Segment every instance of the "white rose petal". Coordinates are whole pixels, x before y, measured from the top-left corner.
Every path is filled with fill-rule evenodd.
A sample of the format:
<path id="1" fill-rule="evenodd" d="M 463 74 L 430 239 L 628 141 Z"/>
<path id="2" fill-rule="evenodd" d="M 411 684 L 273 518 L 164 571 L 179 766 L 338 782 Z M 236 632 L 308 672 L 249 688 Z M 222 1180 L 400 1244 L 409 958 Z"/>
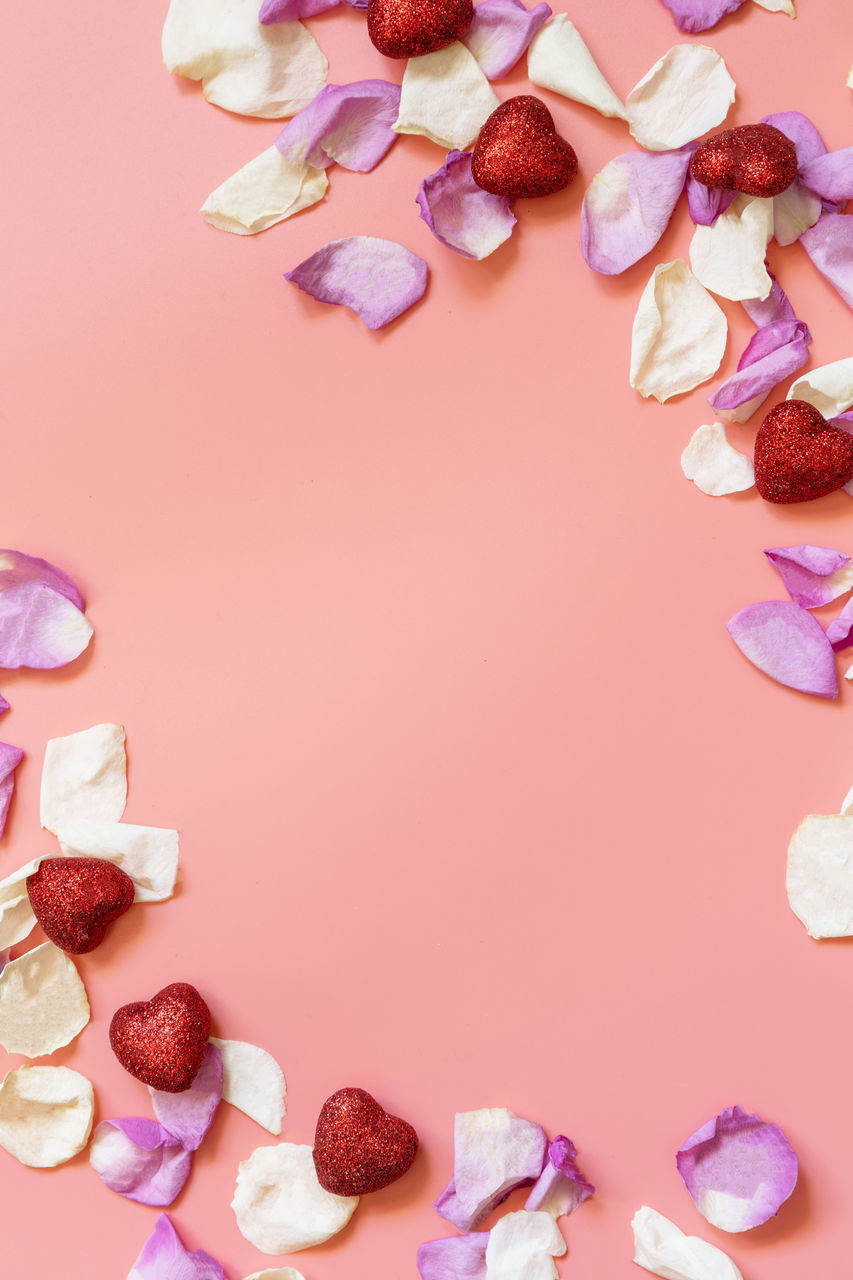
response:
<path id="1" fill-rule="evenodd" d="M 710 496 L 720 496 L 746 490 L 754 486 L 755 480 L 753 463 L 749 458 L 735 449 L 728 443 L 724 426 L 719 423 L 699 426 L 681 456 L 681 467 L 686 478 L 694 482 L 701 491 Z"/>
<path id="2" fill-rule="evenodd" d="M 71 1042 L 89 1022 L 90 1010 L 84 985 L 71 958 L 51 942 L 46 943 L 7 963 L 0 975 L 0 1043 L 7 1051 L 32 1058 L 49 1054 Z"/>
<path id="3" fill-rule="evenodd" d="M 359 1202 L 358 1196 L 343 1197 L 325 1191 L 317 1180 L 311 1147 L 284 1143 L 277 1146 L 257 1148 L 239 1167 L 236 1190 L 232 1205 L 239 1229 L 245 1238 L 263 1253 L 275 1255 L 292 1253 L 323 1242 L 341 1230 L 348 1222 Z"/>
<path id="4" fill-rule="evenodd" d="M 100 858 L 114 863 L 135 882 L 135 902 L 162 901 L 172 896 L 176 879 L 179 853 L 179 838 L 176 830 L 125 823 L 81 820 L 61 824 L 56 833 L 63 855 Z"/>
<path id="5" fill-rule="evenodd" d="M 758 5 L 768 11 L 773 12 L 781 12 L 792 18 L 796 18 L 796 13 L 794 0 L 754 0 Z"/>
<path id="6" fill-rule="evenodd" d="M 774 220 L 774 237 L 779 246 L 786 246 L 795 242 L 803 233 L 817 222 L 822 212 L 822 201 L 796 178 L 785 191 L 773 198 Z"/>
<path id="7" fill-rule="evenodd" d="M 715 50 L 702 45 L 682 44 L 672 48 L 651 69 L 628 94 L 625 105 L 631 134 L 643 146 L 650 150 L 675 149 L 709 131 L 723 121 L 735 96 L 735 85 L 722 58 Z"/>
<path id="8" fill-rule="evenodd" d="M 91 1083 L 77 1072 L 63 1066 L 25 1066 L 8 1072 L 0 1085 L 0 1146 L 25 1165 L 42 1168 L 54 1167 L 71 1159 L 85 1147 L 91 1132 L 94 1109 L 94 1093 Z"/>
<path id="9" fill-rule="evenodd" d="M 606 117 L 627 118 L 624 106 L 599 69 L 577 29 L 566 14 L 557 14 L 546 23 L 533 39 L 528 52 L 528 78 L 535 84 L 592 107 Z"/>
<path id="10" fill-rule="evenodd" d="M 653 396 L 660 402 L 692 389 L 712 377 L 720 365 L 726 346 L 727 325 L 724 313 L 680 258 L 656 268 L 643 293 L 633 325 L 630 372 L 630 384 L 645 397 Z"/>
<path id="11" fill-rule="evenodd" d="M 223 1073 L 222 1099 L 236 1107 L 276 1136 L 281 1132 L 283 1118 L 286 1113 L 286 1082 L 281 1068 L 275 1058 L 263 1049 L 248 1043 L 211 1037 L 211 1042 L 219 1048 L 222 1057 Z"/>
<path id="12" fill-rule="evenodd" d="M 259 1272 L 253 1273 L 245 1279 L 247 1280 L 304 1280 L 303 1275 L 297 1269 L 290 1267 L 269 1269 Z"/>
<path id="13" fill-rule="evenodd" d="M 463 150 L 472 144 L 489 115 L 500 105 L 500 101 L 475 59 L 463 43 L 456 41 L 438 51 L 408 60 L 402 81 L 399 113 L 393 128 L 398 133 L 426 136 L 443 147 Z"/>
<path id="14" fill-rule="evenodd" d="M 552 1257 L 565 1255 L 567 1246 L 554 1218 L 547 1212 L 521 1210 L 503 1215 L 490 1231 L 485 1255 L 487 1280 L 555 1280 L 558 1273 Z"/>
<path id="15" fill-rule="evenodd" d="M 814 406 L 827 419 L 835 418 L 853 405 L 853 356 L 814 369 L 803 375 L 791 386 L 786 398 L 803 400 Z"/>
<path id="16" fill-rule="evenodd" d="M 773 200 L 740 194 L 712 226 L 696 226 L 690 245 L 690 263 L 695 276 L 706 288 L 723 297 L 737 301 L 756 298 L 765 299 L 773 286 L 765 265 L 766 248 L 773 232 Z"/>
<path id="17" fill-rule="evenodd" d="M 200 210 L 206 221 L 218 229 L 242 235 L 256 234 L 288 218 L 322 199 L 329 185 L 325 170 L 291 164 L 276 147 L 272 146 L 249 162 L 213 191 Z"/>
<path id="18" fill-rule="evenodd" d="M 664 1280 L 742 1280 L 741 1273 L 732 1260 L 718 1248 L 695 1236 L 686 1236 L 676 1225 L 651 1208 L 643 1206 L 635 1214 L 631 1224 L 634 1232 L 634 1262 Z"/>
<path id="19" fill-rule="evenodd" d="M 790 841 L 788 852 L 786 886 L 790 907 L 813 938 L 853 936 L 853 815 L 844 813 L 840 815 L 810 815 L 803 819 Z"/>
<path id="20" fill-rule="evenodd" d="M 123 726 L 109 723 L 96 725 L 86 730 L 48 741 L 42 773 L 40 802 L 41 826 L 54 833 L 61 822 L 78 818 L 118 821 L 124 812 L 127 797 L 125 733 Z"/>

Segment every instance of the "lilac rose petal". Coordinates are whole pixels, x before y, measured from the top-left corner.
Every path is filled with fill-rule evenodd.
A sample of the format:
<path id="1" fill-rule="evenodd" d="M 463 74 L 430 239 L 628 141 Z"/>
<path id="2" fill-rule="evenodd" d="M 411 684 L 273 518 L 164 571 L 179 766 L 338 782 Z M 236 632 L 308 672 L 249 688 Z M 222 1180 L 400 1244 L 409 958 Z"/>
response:
<path id="1" fill-rule="evenodd" d="M 439 1239 L 427 1242 L 420 1246 L 417 1253 L 417 1267 L 423 1280 L 487 1280 L 485 1255 L 489 1237 L 489 1232 L 473 1232 L 466 1235 Z"/>
<path id="2" fill-rule="evenodd" d="M 707 187 L 688 174 L 686 186 L 689 214 L 695 225 L 710 226 L 714 224 L 719 216 L 729 207 L 737 196 L 738 192 Z"/>
<path id="3" fill-rule="evenodd" d="M 0 550 L 0 591 L 27 583 L 39 583 L 64 596 L 82 612 L 84 606 L 82 596 L 75 583 L 62 571 L 45 560 L 12 550 Z"/>
<path id="4" fill-rule="evenodd" d="M 282 22 L 294 21 L 320 14 L 337 5 L 341 0 L 264 0 L 259 13 L 259 23 L 266 25 Z"/>
<path id="5" fill-rule="evenodd" d="M 471 175 L 471 152 L 451 151 L 444 166 L 424 179 L 416 197 L 421 216 L 438 240 L 464 257 L 480 260 L 492 253 L 508 239 L 516 222 L 509 199 L 485 191 L 476 184 Z"/>
<path id="6" fill-rule="evenodd" d="M 740 8 L 745 0 L 662 0 L 666 7 L 672 12 L 675 25 L 680 31 L 694 34 L 712 28 L 726 15 Z"/>
<path id="7" fill-rule="evenodd" d="M 541 1174 L 546 1158 L 547 1138 L 540 1125 L 517 1117 L 505 1107 L 456 1114 L 454 1134 L 455 1161 L 453 1178 L 435 1202 L 436 1212 L 463 1231 L 471 1231 L 516 1188 L 534 1183 Z"/>
<path id="8" fill-rule="evenodd" d="M 843 551 L 807 544 L 785 547 L 766 549 L 764 554 L 777 570 L 792 599 L 804 608 L 813 609 L 830 602 L 853 588 L 853 560 Z"/>
<path id="9" fill-rule="evenodd" d="M 797 111 L 769 114 L 759 122 L 771 125 L 782 132 L 794 142 L 797 153 L 798 165 L 802 167 L 815 158 L 826 153 L 827 148 L 818 130 L 808 117 Z"/>
<path id="10" fill-rule="evenodd" d="M 735 415 L 741 421 L 755 411 L 774 387 L 802 367 L 808 361 L 811 336 L 806 325 L 799 321 L 782 321 L 758 328 L 739 359 L 737 372 L 728 379 L 707 399 L 717 413 L 736 410 L 743 405 L 748 405 L 748 413 Z"/>
<path id="11" fill-rule="evenodd" d="M 2 838 L 14 789 L 15 771 L 24 754 L 23 750 L 12 745 L 0 742 L 0 838 Z"/>
<path id="12" fill-rule="evenodd" d="M 153 1110 L 157 1120 L 186 1151 L 196 1151 L 206 1135 L 222 1096 L 223 1075 L 222 1056 L 220 1051 L 214 1044 L 208 1044 L 201 1066 L 190 1088 L 176 1094 L 150 1089 Z"/>
<path id="13" fill-rule="evenodd" d="M 796 1186 L 798 1169 L 797 1157 L 781 1130 L 735 1105 L 723 1111 L 691 1135 L 679 1150 L 676 1157 L 678 1170 L 698 1209 L 712 1225 L 731 1232 L 740 1232 L 760 1225 L 776 1214 Z"/>
<path id="14" fill-rule="evenodd" d="M 839 615 L 828 624 L 826 631 L 827 638 L 836 653 L 850 647 L 853 642 L 853 600 L 849 600 L 845 605 Z"/>
<path id="15" fill-rule="evenodd" d="M 824 214 L 816 224 L 801 234 L 800 241 L 814 264 L 833 286 L 849 306 L 853 307 L 853 215 L 837 214 Z"/>
<path id="16" fill-rule="evenodd" d="M 576 1162 L 577 1152 L 572 1141 L 563 1135 L 558 1135 L 550 1142 L 547 1161 L 542 1173 L 530 1192 L 524 1206 L 527 1211 L 545 1211 L 556 1217 L 571 1214 L 596 1191 L 594 1185 L 585 1180 Z"/>
<path id="17" fill-rule="evenodd" d="M 375 330 L 395 319 L 420 299 L 425 292 L 428 275 L 427 263 L 397 242 L 367 236 L 353 236 L 329 242 L 286 274 L 285 278 L 319 301 L 353 308 L 369 329 Z"/>
<path id="18" fill-rule="evenodd" d="M 769 262 L 765 261 L 765 266 L 772 282 L 771 291 L 764 299 L 755 298 L 742 300 L 741 305 L 749 317 L 757 327 L 767 326 L 782 321 L 797 321 L 793 307 L 780 283 L 769 266 Z"/>
<path id="19" fill-rule="evenodd" d="M 10 703 L 0 694 L 0 715 L 9 710 Z"/>
<path id="20" fill-rule="evenodd" d="M 63 594 L 37 581 L 30 581 L 0 591 L 0 667 L 11 669 L 22 667 L 49 669 L 63 666 L 79 656 L 90 642 L 93 628 L 82 612 Z"/>
<path id="21" fill-rule="evenodd" d="M 801 166 L 799 174 L 800 181 L 813 192 L 824 200 L 834 203 L 843 204 L 853 197 L 853 147 L 846 147 L 814 158 Z"/>
<path id="22" fill-rule="evenodd" d="M 610 275 L 618 274 L 647 254 L 657 243 L 667 226 L 683 188 L 690 159 L 689 150 L 626 153 L 612 160 L 593 179 L 584 196 L 581 225 L 582 252 L 588 265 L 600 273 Z"/>
<path id="23" fill-rule="evenodd" d="M 192 1153 L 184 1149 L 164 1127 L 153 1120 L 138 1118 L 123 1118 L 105 1121 L 98 1125 L 92 1137 L 89 1154 L 90 1162 L 107 1187 L 126 1198 L 150 1206 L 166 1206 L 171 1204 L 185 1185 L 191 1171 Z"/>
<path id="24" fill-rule="evenodd" d="M 276 146 L 285 158 L 294 165 L 326 168 L 335 162 L 350 170 L 367 173 L 376 166 L 399 136 L 391 129 L 398 116 L 401 92 L 399 85 L 376 79 L 324 87 L 311 102 L 289 121 L 276 140 Z"/>
<path id="25" fill-rule="evenodd" d="M 766 601 L 747 606 L 728 622 L 727 628 L 734 642 L 754 665 L 780 683 L 800 691 L 827 698 L 836 698 L 838 693 L 836 668 L 832 647 L 819 623 L 810 613 L 792 601 Z"/>
<path id="26" fill-rule="evenodd" d="M 509 73 L 527 49 L 532 39 L 551 16 L 552 11 L 548 3 L 539 3 L 529 12 L 519 0 L 484 0 L 475 7 L 472 21 L 462 41 L 474 56 L 488 80 L 499 80 Z"/>
<path id="27" fill-rule="evenodd" d="M 142 1250 L 128 1275 L 127 1280 L 227 1280 L 221 1265 L 202 1249 L 190 1252 L 184 1248 L 167 1214 L 161 1214 L 158 1218 L 154 1230 L 145 1243 Z"/>

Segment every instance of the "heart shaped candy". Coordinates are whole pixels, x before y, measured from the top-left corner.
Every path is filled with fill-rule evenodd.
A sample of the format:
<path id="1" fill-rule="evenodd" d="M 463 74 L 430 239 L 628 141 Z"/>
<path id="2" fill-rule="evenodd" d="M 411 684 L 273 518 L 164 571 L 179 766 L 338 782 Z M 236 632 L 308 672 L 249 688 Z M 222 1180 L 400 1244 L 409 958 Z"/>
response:
<path id="1" fill-rule="evenodd" d="M 506 101 L 493 111 L 480 130 L 472 155 L 472 175 L 478 186 L 491 193 L 508 198 L 545 196 L 563 189 L 578 172 L 578 162 L 574 149 L 557 133 L 550 111 L 541 100 L 531 95 L 519 95 Z"/>
<path id="2" fill-rule="evenodd" d="M 742 125 L 715 135 L 699 146 L 691 158 L 689 169 L 692 177 L 706 186 L 726 190 L 732 190 L 759 197 L 772 197 L 784 191 L 797 176 L 798 160 L 795 145 L 785 134 L 770 124 Z"/>
<path id="3" fill-rule="evenodd" d="M 92 858 L 62 857 L 43 859 L 37 870 L 26 879 L 27 889 L 34 914 L 48 938 L 67 953 L 82 954 L 91 951 L 101 943 L 109 925 L 128 910 L 134 900 L 134 884 L 128 875 L 115 865 L 103 859 Z"/>
<path id="4" fill-rule="evenodd" d="M 113 1016 L 109 1033 L 111 1046 L 119 1061 L 129 1073 L 155 1089 L 175 1093 L 188 1089 L 200 1068 L 209 1036 L 210 1016 L 207 1005 L 195 988 L 187 983 L 174 983 L 162 989 L 149 1002 L 136 1002 L 121 1007 Z"/>
<path id="5" fill-rule="evenodd" d="M 793 399 L 777 405 L 767 414 L 757 434 L 754 455 L 755 478 L 757 491 L 767 501 L 779 504 L 800 502 L 827 495 L 842 487 L 853 478 L 853 436 L 827 422 L 815 407 L 805 401 Z"/>
<path id="6" fill-rule="evenodd" d="M 313 1155 L 318 1180 L 324 1189 L 338 1195 L 361 1195 L 384 1187 L 401 1176 L 409 1169 L 417 1152 L 418 1138 L 414 1128 L 404 1120 L 389 1114 L 364 1089 L 349 1087 L 337 1091 L 324 1104 L 317 1123 Z"/>
<path id="7" fill-rule="evenodd" d="M 473 18 L 473 0 L 367 0 L 367 29 L 371 41 L 380 52 L 391 58 L 406 58 L 424 55 L 438 50 L 458 39 L 466 32 Z"/>

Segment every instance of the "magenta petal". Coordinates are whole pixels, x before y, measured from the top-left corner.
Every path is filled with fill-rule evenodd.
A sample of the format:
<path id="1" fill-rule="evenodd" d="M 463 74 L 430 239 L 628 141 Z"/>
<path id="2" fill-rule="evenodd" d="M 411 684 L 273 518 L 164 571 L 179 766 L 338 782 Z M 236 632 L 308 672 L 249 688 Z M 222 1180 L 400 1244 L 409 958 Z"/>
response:
<path id="1" fill-rule="evenodd" d="M 539 3 L 529 12 L 519 0 L 483 0 L 475 8 L 472 22 L 463 38 L 463 42 L 474 56 L 485 76 L 490 80 L 498 80 L 509 73 L 527 49 L 534 36 L 551 16 L 552 11 L 548 3 Z"/>
<path id="2" fill-rule="evenodd" d="M 802 233 L 800 242 L 817 268 L 829 281 L 849 306 L 853 307 L 853 215 L 829 213 L 822 216 L 816 224 Z"/>
<path id="3" fill-rule="evenodd" d="M 112 1190 L 128 1199 L 151 1206 L 163 1206 L 171 1204 L 185 1185 L 191 1169 L 192 1155 L 179 1144 L 166 1129 L 152 1120 L 137 1118 L 107 1120 L 98 1125 L 93 1135 L 90 1150 L 90 1162 L 105 1184 Z"/>
<path id="4" fill-rule="evenodd" d="M 839 204 L 845 203 L 853 197 L 853 147 L 848 147 L 816 157 L 800 167 L 799 176 L 801 182 L 822 199 Z"/>
<path id="5" fill-rule="evenodd" d="M 419 1247 L 417 1254 L 417 1264 L 422 1280 L 487 1280 L 485 1255 L 489 1237 L 489 1232 L 474 1232 L 468 1234 L 426 1242 Z"/>
<path id="6" fill-rule="evenodd" d="M 324 87 L 311 102 L 289 121 L 276 140 L 276 146 L 285 158 L 297 166 L 306 165 L 317 168 L 325 168 L 336 162 L 351 171 L 368 172 L 378 164 L 399 136 L 391 128 L 398 116 L 401 92 L 400 86 L 377 79 Z"/>
<path id="7" fill-rule="evenodd" d="M 839 652 L 853 645 L 853 600 L 849 600 L 839 615 L 828 624 L 826 631 L 827 638 L 831 644 L 834 651 Z"/>
<path id="8" fill-rule="evenodd" d="M 0 550 L 0 591 L 27 583 L 39 583 L 64 596 L 82 612 L 84 608 L 82 596 L 75 583 L 62 571 L 45 560 L 12 550 Z"/>
<path id="9" fill-rule="evenodd" d="M 782 132 L 794 142 L 797 151 L 798 165 L 802 167 L 815 158 L 826 153 L 827 148 L 816 126 L 803 113 L 795 111 L 770 114 L 763 118 L 760 123 L 771 125 Z"/>
<path id="10" fill-rule="evenodd" d="M 466 258 L 481 260 L 493 252 L 509 237 L 516 222 L 510 199 L 486 192 L 475 183 L 471 175 L 471 152 L 451 151 L 444 166 L 424 179 L 416 197 L 421 216 L 437 239 Z"/>
<path id="11" fill-rule="evenodd" d="M 676 27 L 682 32 L 695 33 L 707 30 L 714 26 L 726 15 L 737 10 L 745 0 L 663 0 L 664 5 L 672 12 Z"/>
<path id="12" fill-rule="evenodd" d="M 426 289 L 428 270 L 426 262 L 398 243 L 373 237 L 353 236 L 329 242 L 286 274 L 285 278 L 319 301 L 353 308 L 370 330 L 378 329 L 403 313 L 422 297 Z"/>
<path id="13" fill-rule="evenodd" d="M 189 1252 L 183 1246 L 168 1216 L 162 1213 L 158 1218 L 154 1230 L 145 1243 L 126 1280 L 227 1280 L 221 1265 L 207 1253 L 201 1250 Z"/>
<path id="14" fill-rule="evenodd" d="M 88 645 L 92 632 L 91 626 L 76 606 L 63 594 L 38 582 L 32 581 L 0 591 L 0 667 L 9 668 L 27 667 L 38 669 L 50 669 L 65 665 L 77 657 Z"/>
<path id="15" fill-rule="evenodd" d="M 757 330 L 738 362 L 738 371 L 723 383 L 707 400 L 717 412 L 729 411 L 755 400 L 753 411 L 778 383 L 787 378 L 808 361 L 811 336 L 808 329 L 802 322 L 781 321 Z"/>
<path id="16" fill-rule="evenodd" d="M 23 750 L 12 745 L 0 742 L 0 839 L 3 834 L 14 789 L 15 771 L 24 754 Z"/>
<path id="17" fill-rule="evenodd" d="M 810 609 L 816 608 L 833 600 L 850 590 L 853 585 L 850 556 L 841 551 L 809 544 L 766 549 L 764 554 L 779 573 L 785 586 L 793 600 L 803 608 Z"/>
<path id="18" fill-rule="evenodd" d="M 165 1130 L 188 1151 L 197 1150 L 206 1134 L 222 1096 L 223 1069 L 221 1053 L 217 1046 L 208 1043 L 201 1066 L 190 1088 L 176 1094 L 150 1089 L 154 1114 Z"/>
<path id="19" fill-rule="evenodd" d="M 695 1132 L 678 1151 L 676 1158 L 678 1170 L 698 1209 L 712 1225 L 731 1232 L 743 1231 L 760 1225 L 776 1214 L 796 1186 L 798 1170 L 797 1157 L 781 1130 L 738 1106 L 726 1109 Z"/>
<path id="20" fill-rule="evenodd" d="M 263 0 L 259 15 L 260 23 L 266 25 L 281 22 L 287 22 L 317 15 L 337 5 L 340 0 Z"/>
<path id="21" fill-rule="evenodd" d="M 589 266 L 601 273 L 609 275 L 618 274 L 635 263 L 653 248 L 665 230 L 683 188 L 690 159 L 689 150 L 656 152 L 633 152 L 618 156 L 594 177 L 584 196 L 581 226 L 582 253 Z"/>
<path id="22" fill-rule="evenodd" d="M 578 1167 L 576 1160 L 577 1153 L 573 1143 L 563 1135 L 558 1135 L 550 1142 L 547 1161 L 542 1173 L 532 1189 L 523 1207 L 529 1211 L 547 1211 L 556 1217 L 572 1213 L 588 1198 L 594 1194 L 596 1188 L 584 1178 Z"/>
<path id="23" fill-rule="evenodd" d="M 838 692 L 835 660 L 832 648 L 822 628 L 813 615 L 792 601 L 769 601 L 748 605 L 728 622 L 727 628 L 733 640 L 751 662 L 778 682 L 804 692 L 827 698 L 836 698 Z"/>
<path id="24" fill-rule="evenodd" d="M 709 226 L 714 224 L 721 213 L 725 212 L 737 196 L 737 192 L 708 187 L 688 174 L 686 188 L 690 217 L 696 225 Z"/>

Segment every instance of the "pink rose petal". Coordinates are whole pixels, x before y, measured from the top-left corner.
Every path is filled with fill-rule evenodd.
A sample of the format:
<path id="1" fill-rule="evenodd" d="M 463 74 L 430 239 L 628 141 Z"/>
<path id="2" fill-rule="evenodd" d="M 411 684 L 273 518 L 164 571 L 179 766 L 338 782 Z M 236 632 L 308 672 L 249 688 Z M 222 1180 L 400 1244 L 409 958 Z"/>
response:
<path id="1" fill-rule="evenodd" d="M 826 636 L 835 652 L 839 652 L 853 645 L 853 600 L 849 600 L 845 605 L 840 614 L 827 625 Z"/>
<path id="2" fill-rule="evenodd" d="M 563 1135 L 558 1135 L 550 1142 L 547 1160 L 541 1175 L 531 1190 L 523 1208 L 529 1211 L 543 1211 L 551 1213 L 555 1218 L 572 1213 L 596 1191 L 594 1185 L 585 1180 L 576 1162 L 577 1152 L 572 1141 Z"/>
<path id="3" fill-rule="evenodd" d="M 527 49 L 533 38 L 551 16 L 552 11 L 548 3 L 539 3 L 529 12 L 519 0 L 484 0 L 475 7 L 473 20 L 462 40 L 477 61 L 486 77 L 493 81 L 507 76 Z"/>
<path id="4" fill-rule="evenodd" d="M 428 276 L 427 263 L 396 242 L 366 236 L 353 236 L 329 242 L 286 274 L 285 278 L 319 301 L 351 307 L 371 330 L 378 329 L 399 316 L 424 295 Z"/>
<path id="5" fill-rule="evenodd" d="M 517 1117 L 504 1107 L 457 1114 L 455 1118 L 454 1143 L 455 1153 L 454 1176 L 435 1202 L 437 1213 L 465 1232 L 475 1229 L 491 1211 L 518 1187 L 533 1184 L 542 1172 L 546 1158 L 547 1138 L 540 1125 Z"/>
<path id="6" fill-rule="evenodd" d="M 149 1236 L 126 1280 L 227 1280 L 221 1265 L 207 1253 L 201 1250 L 189 1252 L 183 1246 L 168 1216 L 162 1213 L 158 1218 L 153 1233 Z"/>
<path id="7" fill-rule="evenodd" d="M 130 1200 L 151 1206 L 166 1206 L 171 1204 L 183 1188 L 191 1171 L 192 1153 L 184 1149 L 164 1127 L 153 1120 L 138 1118 L 124 1118 L 101 1122 L 96 1128 L 92 1138 L 89 1155 L 91 1164 L 107 1187 Z"/>
<path id="8" fill-rule="evenodd" d="M 816 267 L 829 281 L 849 306 L 853 307 L 853 216 L 842 214 L 824 214 L 818 222 L 800 235 L 800 241 Z"/>
<path id="9" fill-rule="evenodd" d="M 772 125 L 786 135 L 795 144 L 799 167 L 803 166 L 816 157 L 826 153 L 827 148 L 818 130 L 808 117 L 797 110 L 772 114 L 762 118 L 761 123 Z"/>
<path id="10" fill-rule="evenodd" d="M 726 15 L 737 10 L 745 0 L 663 0 L 664 5 L 672 12 L 676 27 L 681 31 L 695 34 L 712 28 Z"/>
<path id="11" fill-rule="evenodd" d="M 23 749 L 4 743 L 0 742 L 0 838 L 2 838 L 14 789 L 15 771 L 24 754 Z"/>
<path id="12" fill-rule="evenodd" d="M 689 212 L 692 220 L 696 225 L 709 226 L 713 225 L 721 214 L 725 212 L 737 196 L 737 192 L 707 187 L 688 174 L 686 185 Z"/>
<path id="13" fill-rule="evenodd" d="M 276 140 L 276 146 L 285 158 L 294 165 L 326 168 L 336 162 L 346 169 L 361 172 L 370 171 L 378 164 L 398 137 L 392 128 L 399 111 L 401 91 L 398 85 L 377 79 L 359 81 L 344 85 L 326 85 L 313 100 L 289 121 Z"/>
<path id="14" fill-rule="evenodd" d="M 263 0 L 259 15 L 259 22 L 265 25 L 298 20 L 303 18 L 315 16 L 337 5 L 341 0 Z"/>
<path id="15" fill-rule="evenodd" d="M 417 1253 L 417 1264 L 422 1280 L 487 1280 L 485 1255 L 489 1237 L 489 1232 L 473 1232 L 469 1234 L 429 1241 L 420 1246 Z"/>
<path id="16" fill-rule="evenodd" d="M 824 698 L 836 698 L 838 692 L 836 666 L 832 647 L 820 625 L 810 613 L 792 601 L 767 601 L 746 606 L 727 623 L 729 634 L 747 658 L 760 669 L 777 681 L 789 687 Z"/>
<path id="17" fill-rule="evenodd" d="M 759 328 L 750 341 L 739 360 L 736 373 L 729 378 L 707 399 L 717 413 L 734 410 L 748 404 L 750 416 L 778 383 L 789 377 L 806 363 L 809 357 L 810 332 L 803 322 L 781 321 Z"/>
<path id="18" fill-rule="evenodd" d="M 471 175 L 471 152 L 451 151 L 444 166 L 424 179 L 416 197 L 421 216 L 437 239 L 464 257 L 480 260 L 492 253 L 509 237 L 516 222 L 509 199 L 486 192 L 475 183 Z"/>
<path id="19" fill-rule="evenodd" d="M 812 609 L 828 603 L 849 591 L 853 585 L 853 562 L 848 555 L 840 551 L 810 544 L 766 549 L 764 554 L 777 570 L 792 599 L 803 608 Z"/>
<path id="20" fill-rule="evenodd" d="M 684 185 L 690 158 L 689 149 L 675 151 L 633 152 L 618 156 L 607 164 L 593 179 L 584 196 L 581 224 L 581 241 L 584 258 L 594 270 L 609 275 L 620 273 L 651 251 L 665 231 Z"/>
<path id="21" fill-rule="evenodd" d="M 67 596 L 37 581 L 30 581 L 0 591 L 0 667 L 12 669 L 20 667 L 51 669 L 70 663 L 87 647 L 92 635 L 91 624 Z"/>
<path id="22" fill-rule="evenodd" d="M 698 1209 L 712 1225 L 731 1232 L 740 1232 L 760 1225 L 776 1214 L 796 1186 L 798 1169 L 797 1157 L 781 1130 L 737 1106 L 725 1110 L 697 1130 L 678 1151 L 676 1159 L 679 1172 Z"/>
<path id="23" fill-rule="evenodd" d="M 214 1044 L 208 1044 L 201 1066 L 189 1089 L 176 1093 L 150 1089 L 153 1110 L 158 1122 L 188 1151 L 196 1151 L 206 1135 L 222 1096 L 223 1078 L 222 1054 Z"/>
<path id="24" fill-rule="evenodd" d="M 836 204 L 843 204 L 853 197 L 853 147 L 849 147 L 817 156 L 800 167 L 799 176 L 801 183 L 824 200 Z"/>
<path id="25" fill-rule="evenodd" d="M 12 550 L 0 550 L 0 591 L 27 583 L 39 583 L 64 596 L 81 611 L 84 609 L 83 599 L 75 583 L 62 571 L 45 560 Z"/>
<path id="26" fill-rule="evenodd" d="M 0 693 L 0 714 L 2 714 L 8 710 L 10 705 L 6 699 Z"/>
<path id="27" fill-rule="evenodd" d="M 743 309 L 757 327 L 772 325 L 780 321 L 790 321 L 795 322 L 797 318 L 792 305 L 780 283 L 769 266 L 769 262 L 765 261 L 765 265 L 772 282 L 771 290 L 765 299 L 746 299 L 741 302 Z"/>

